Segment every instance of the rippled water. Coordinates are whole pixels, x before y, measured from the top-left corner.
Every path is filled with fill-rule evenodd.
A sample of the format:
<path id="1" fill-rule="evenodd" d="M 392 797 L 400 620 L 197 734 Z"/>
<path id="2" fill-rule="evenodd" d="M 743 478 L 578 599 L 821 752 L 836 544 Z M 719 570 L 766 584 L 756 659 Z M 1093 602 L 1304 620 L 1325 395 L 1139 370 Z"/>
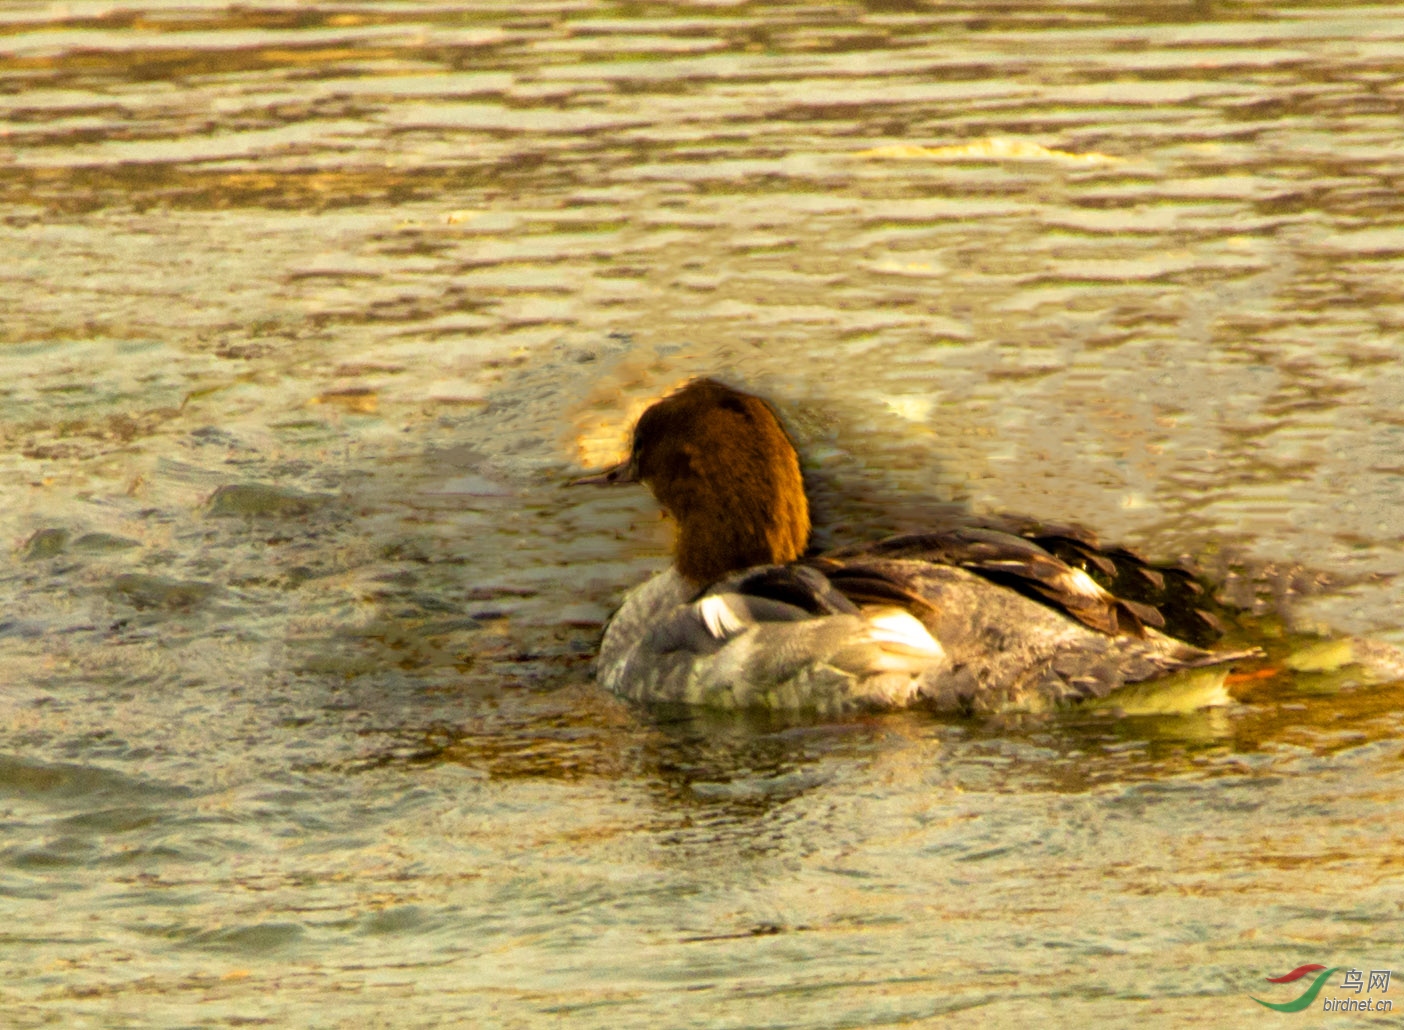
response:
<path id="1" fill-rule="evenodd" d="M 1404 690 L 1391 664 L 1340 665 L 1404 643 L 1404 370 L 1404 16 L 1397 4 L 861 4 L 143 4 L 4 4 L 0 26 L 0 450 L 4 476 L 0 714 L 0 1023 L 27 1026 L 754 1026 L 1247 1024 L 1297 991 L 1263 982 L 1305 962 L 1390 969 L 1401 953 Z M 1236 632 L 1269 648 L 1268 670 L 1239 680 L 1235 708 L 1170 719 L 1063 718 L 990 727 L 908 714 L 826 725 L 725 721 L 631 708 L 596 689 L 589 668 L 601 623 L 623 592 L 666 560 L 668 531 L 643 493 L 560 490 L 573 471 L 611 459 L 643 404 L 700 371 L 772 396 L 802 447 L 825 545 L 911 527 L 946 505 L 1083 522 L 1159 557 L 1196 558 L 1246 611 Z M 1286 672 L 1283 656 L 1315 647 L 1321 670 Z M 1330 1025 L 1382 1025 L 1379 1015 L 1335 1015 Z"/>

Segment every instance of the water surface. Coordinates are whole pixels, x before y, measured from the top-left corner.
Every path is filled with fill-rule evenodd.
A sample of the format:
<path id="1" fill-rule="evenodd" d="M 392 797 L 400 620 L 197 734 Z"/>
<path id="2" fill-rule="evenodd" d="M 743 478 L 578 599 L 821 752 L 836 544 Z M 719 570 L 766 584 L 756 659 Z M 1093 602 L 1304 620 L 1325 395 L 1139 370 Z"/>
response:
<path id="1" fill-rule="evenodd" d="M 4 474 L 0 723 L 0 1008 L 13 1026 L 580 1026 L 1189 1025 L 1268 1017 L 1249 997 L 1289 1001 L 1295 989 L 1263 981 L 1307 962 L 1390 970 L 1401 952 L 1402 687 L 1389 661 L 1340 666 L 1404 643 L 1399 574 L 1404 571 L 1404 205 L 1404 21 L 1396 4 L 703 4 L 73 4 L 6 4 L 0 27 L 0 440 Z M 1160 559 L 1193 558 L 1243 611 L 1234 633 L 1269 649 L 1268 674 L 1240 678 L 1233 708 L 1154 720 L 1090 714 L 983 726 L 911 713 L 814 726 L 639 710 L 602 693 L 590 677 L 601 624 L 624 591 L 666 561 L 668 529 L 643 493 L 561 490 L 568 476 L 617 457 L 630 421 L 650 399 L 703 372 L 773 397 L 803 450 L 822 545 L 871 538 L 951 507 L 1081 522 Z M 1326 638 L 1324 670 L 1290 672 L 1282 660 Z M 1380 1016 L 1334 1014 L 1331 1025 L 1379 1025 Z"/>

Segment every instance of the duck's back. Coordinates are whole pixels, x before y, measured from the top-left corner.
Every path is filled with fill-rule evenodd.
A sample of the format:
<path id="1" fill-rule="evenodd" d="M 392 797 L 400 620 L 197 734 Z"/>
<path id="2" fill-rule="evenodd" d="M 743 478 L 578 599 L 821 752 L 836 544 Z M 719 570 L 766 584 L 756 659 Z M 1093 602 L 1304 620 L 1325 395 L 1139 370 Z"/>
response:
<path id="1" fill-rule="evenodd" d="M 1092 629 L 1061 611 L 962 568 L 917 561 L 899 560 L 870 563 L 921 597 L 929 607 L 919 617 L 946 652 L 950 666 L 924 675 L 920 691 L 923 701 L 937 710 L 981 713 L 1043 709 L 1056 704 L 1102 698 L 1127 685 L 1151 680 L 1182 669 L 1216 664 L 1242 655 L 1215 655 L 1144 626 L 1133 632 L 1110 633 Z"/>

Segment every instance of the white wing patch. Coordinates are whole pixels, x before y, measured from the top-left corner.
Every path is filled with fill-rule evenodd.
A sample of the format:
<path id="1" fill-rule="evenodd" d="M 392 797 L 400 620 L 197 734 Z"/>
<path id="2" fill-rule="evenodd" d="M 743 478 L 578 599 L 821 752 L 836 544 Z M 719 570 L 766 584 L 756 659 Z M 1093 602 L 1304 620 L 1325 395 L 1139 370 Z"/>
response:
<path id="1" fill-rule="evenodd" d="M 1096 598 L 1103 598 L 1111 596 L 1088 575 L 1084 570 L 1073 567 L 1069 571 L 1065 578 L 1070 581 L 1076 592 L 1084 596 Z"/>
<path id="2" fill-rule="evenodd" d="M 944 654 L 943 648 L 930 634 L 920 621 L 904 610 L 886 610 L 868 617 L 870 639 L 886 649 L 918 656 L 939 656 Z"/>
<path id="3" fill-rule="evenodd" d="M 724 594 L 713 594 L 703 598 L 696 603 L 697 612 L 713 637 L 719 640 L 725 640 L 742 632 L 749 625 L 748 621 L 734 610 Z"/>

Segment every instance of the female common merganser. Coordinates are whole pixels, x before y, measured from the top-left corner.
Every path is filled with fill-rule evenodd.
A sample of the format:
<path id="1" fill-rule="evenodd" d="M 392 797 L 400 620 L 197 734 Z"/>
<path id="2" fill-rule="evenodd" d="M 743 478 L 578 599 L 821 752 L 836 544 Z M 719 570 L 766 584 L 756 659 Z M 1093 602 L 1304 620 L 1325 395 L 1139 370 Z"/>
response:
<path id="1" fill-rule="evenodd" d="M 1187 593 L 1198 589 L 1184 570 L 1153 568 L 1126 550 L 1102 550 L 1082 531 L 1023 528 L 1022 534 L 981 525 L 954 526 L 804 558 L 811 523 L 796 450 L 767 402 L 712 380 L 699 378 L 649 407 L 635 426 L 629 458 L 613 468 L 574 482 L 603 484 L 642 482 L 678 524 L 673 566 L 630 592 L 606 629 L 598 657 L 598 679 L 612 691 L 639 701 L 832 713 L 922 705 L 941 711 L 975 713 L 1044 709 L 1055 703 L 1095 698 L 1181 670 L 1220 664 L 1258 652 L 1212 653 L 1156 630 L 1166 624 L 1158 606 L 1114 595 L 1089 576 L 1088 567 L 1119 585 L 1137 579 L 1147 592 L 1171 582 Z"/>

